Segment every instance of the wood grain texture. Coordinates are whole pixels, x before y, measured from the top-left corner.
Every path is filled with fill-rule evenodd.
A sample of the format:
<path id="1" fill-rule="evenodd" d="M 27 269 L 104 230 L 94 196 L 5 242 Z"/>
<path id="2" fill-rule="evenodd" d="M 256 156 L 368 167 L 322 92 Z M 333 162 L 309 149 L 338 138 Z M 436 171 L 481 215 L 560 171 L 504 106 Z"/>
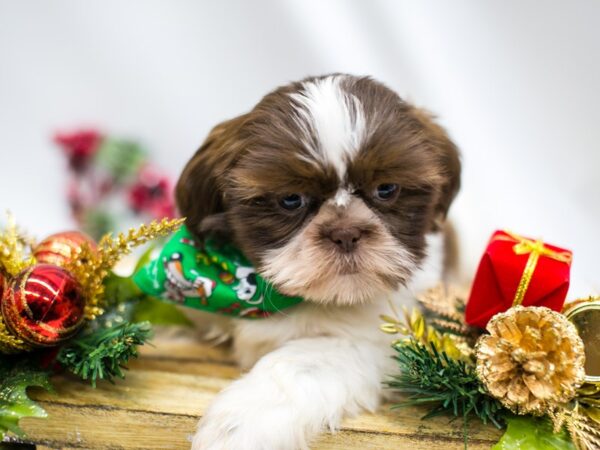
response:
<path id="1" fill-rule="evenodd" d="M 145 348 L 140 358 L 131 364 L 126 381 L 119 381 L 115 384 L 102 383 L 95 389 L 85 383 L 68 376 L 56 376 L 53 381 L 57 392 L 53 394 L 34 388 L 30 393 L 49 413 L 49 419 L 22 419 L 22 426 L 28 437 L 27 441 L 38 445 L 39 449 L 49 450 L 84 449 L 121 449 L 126 450 L 187 449 L 199 418 L 215 395 L 239 375 L 239 370 L 234 366 L 225 349 L 210 347 L 193 341 L 177 339 L 156 340 L 154 346 Z M 342 428 L 336 434 L 325 434 L 311 447 L 316 450 L 381 449 L 408 449 L 415 450 L 464 449 L 462 421 L 439 417 L 425 421 L 419 420 L 425 411 L 413 408 L 392 411 L 385 405 L 378 414 L 365 414 L 344 421 Z M 493 427 L 485 427 L 473 421 L 469 431 L 469 450 L 489 449 L 499 438 L 501 433 Z"/>

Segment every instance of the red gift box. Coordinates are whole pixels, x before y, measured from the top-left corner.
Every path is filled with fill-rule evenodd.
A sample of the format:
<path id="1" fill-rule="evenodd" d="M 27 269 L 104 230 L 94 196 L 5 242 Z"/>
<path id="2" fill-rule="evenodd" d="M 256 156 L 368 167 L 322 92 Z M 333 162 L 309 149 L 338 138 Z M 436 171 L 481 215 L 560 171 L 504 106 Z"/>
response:
<path id="1" fill-rule="evenodd" d="M 485 328 L 489 320 L 496 314 L 507 310 L 514 305 L 533 306 L 543 306 L 561 312 L 569 286 L 572 255 L 570 251 L 535 240 L 528 239 L 506 231 L 496 231 L 492 236 L 479 265 L 466 308 L 466 321 L 469 325 Z"/>

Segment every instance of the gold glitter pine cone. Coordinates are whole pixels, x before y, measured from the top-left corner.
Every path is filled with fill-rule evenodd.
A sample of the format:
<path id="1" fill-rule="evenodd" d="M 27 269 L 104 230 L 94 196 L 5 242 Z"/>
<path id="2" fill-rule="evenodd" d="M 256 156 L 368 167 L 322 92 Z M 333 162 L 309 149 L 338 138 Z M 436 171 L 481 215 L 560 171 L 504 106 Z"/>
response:
<path id="1" fill-rule="evenodd" d="M 585 360 L 584 345 L 573 324 L 564 316 L 545 307 L 529 307 L 517 306 L 493 317 L 486 327 L 490 334 L 482 336 L 476 345 L 477 371 L 479 377 L 491 395 L 497 398 L 505 407 L 518 414 L 542 415 L 558 404 L 565 403 L 572 399 L 583 382 L 585 375 L 584 366 Z"/>

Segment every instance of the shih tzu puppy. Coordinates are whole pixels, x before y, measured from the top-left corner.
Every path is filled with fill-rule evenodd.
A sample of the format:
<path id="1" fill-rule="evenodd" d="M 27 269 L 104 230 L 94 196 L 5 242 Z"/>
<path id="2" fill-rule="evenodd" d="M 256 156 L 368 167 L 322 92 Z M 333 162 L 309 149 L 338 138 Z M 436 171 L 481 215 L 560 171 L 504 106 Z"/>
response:
<path id="1" fill-rule="evenodd" d="M 177 189 L 177 202 L 190 230 L 201 237 L 211 233 L 226 234 L 252 262 L 259 273 L 283 294 L 303 297 L 303 303 L 263 320 L 236 320 L 233 324 L 234 352 L 241 367 L 250 371 L 218 395 L 202 419 L 193 442 L 194 450 L 305 450 L 320 431 L 337 429 L 343 417 L 377 409 L 383 395 L 381 382 L 395 370 L 388 336 L 379 330 L 380 314 L 390 314 L 390 304 L 409 304 L 415 293 L 436 283 L 442 277 L 447 259 L 444 219 L 460 185 L 460 163 L 457 148 L 431 116 L 401 99 L 396 93 L 370 78 L 336 74 L 305 79 L 279 88 L 264 97 L 250 112 L 216 126 L 183 171 Z"/>

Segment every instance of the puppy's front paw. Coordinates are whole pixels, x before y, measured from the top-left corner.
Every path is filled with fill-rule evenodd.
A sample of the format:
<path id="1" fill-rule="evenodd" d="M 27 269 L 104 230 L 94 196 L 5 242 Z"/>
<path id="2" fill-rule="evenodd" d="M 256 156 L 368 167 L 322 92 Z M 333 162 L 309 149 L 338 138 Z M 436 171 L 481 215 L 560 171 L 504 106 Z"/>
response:
<path id="1" fill-rule="evenodd" d="M 231 428 L 232 422 L 215 417 L 210 414 L 208 414 L 200 420 L 198 429 L 193 439 L 192 446 L 192 450 L 229 450 L 245 448 L 237 445 L 239 441 L 243 442 L 243 438 L 237 437 L 242 433 L 235 427 Z"/>
<path id="2" fill-rule="evenodd" d="M 193 450 L 308 450 L 308 442 L 324 429 L 337 429 L 344 415 L 354 415 L 362 409 L 374 410 L 379 402 L 381 373 L 377 368 L 383 368 L 386 354 L 377 347 L 367 343 L 354 343 L 341 339 L 324 337 L 292 341 L 260 359 L 250 372 L 220 393 L 205 413 L 193 442 Z"/>
<path id="3" fill-rule="evenodd" d="M 299 425 L 293 411 L 285 403 L 277 404 L 259 396 L 255 392 L 239 389 L 230 389 L 219 396 L 210 407 L 200 422 L 198 430 L 193 440 L 192 450 L 298 450 L 307 448 L 303 429 Z"/>
<path id="4" fill-rule="evenodd" d="M 308 448 L 305 446 L 292 440 L 293 430 L 283 428 L 278 424 L 268 420 L 268 418 L 261 419 L 260 415 L 250 419 L 246 414 L 232 411 L 233 415 L 226 419 L 209 415 L 201 420 L 198 430 L 193 439 L 192 450 L 294 450 Z"/>

